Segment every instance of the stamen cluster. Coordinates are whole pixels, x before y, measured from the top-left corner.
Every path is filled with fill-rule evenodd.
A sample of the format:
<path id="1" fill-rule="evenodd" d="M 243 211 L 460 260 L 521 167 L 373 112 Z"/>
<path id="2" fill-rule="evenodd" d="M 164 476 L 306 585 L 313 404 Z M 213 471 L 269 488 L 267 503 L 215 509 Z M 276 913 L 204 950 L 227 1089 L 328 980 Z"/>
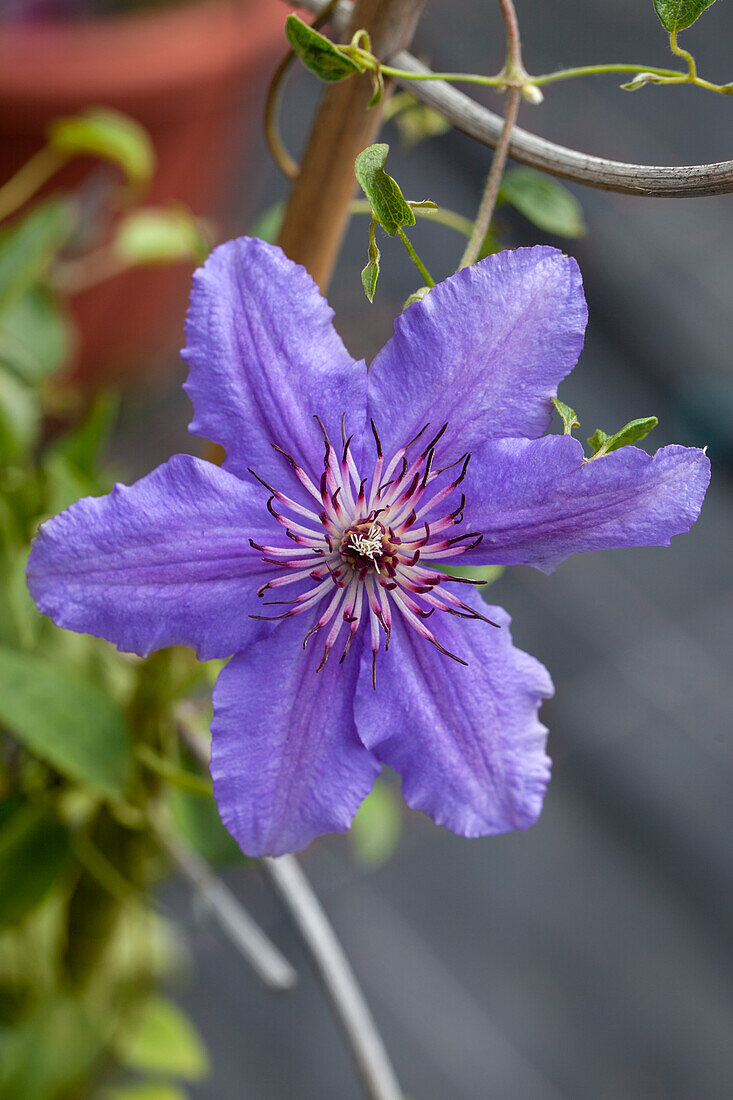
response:
<path id="1" fill-rule="evenodd" d="M 446 583 L 481 583 L 451 576 L 424 562 L 453 558 L 478 545 L 482 536 L 471 531 L 452 536 L 448 533 L 463 522 L 464 494 L 456 501 L 457 491 L 466 474 L 470 453 L 447 466 L 435 468 L 436 450 L 447 427 L 446 423 L 418 453 L 414 447 L 427 432 L 429 424 L 387 460 L 375 424 L 371 423 L 377 453 L 370 476 L 360 477 L 342 421 L 342 448 L 337 452 L 320 419 L 316 417 L 325 441 L 324 469 L 318 487 L 291 455 L 273 445 L 288 461 L 302 486 L 317 505 L 307 508 L 254 475 L 272 493 L 266 506 L 296 547 L 250 544 L 263 553 L 263 561 L 285 571 L 261 587 L 257 595 L 292 584 L 313 582 L 291 600 L 265 600 L 266 605 L 289 604 L 289 609 L 280 615 L 254 617 L 284 619 L 317 608 L 320 614 L 303 639 L 304 648 L 311 636 L 328 626 L 319 672 L 323 667 L 343 631 L 347 631 L 340 662 L 346 658 L 363 616 L 370 623 L 373 681 L 376 687 L 376 661 L 382 633 L 386 651 L 389 646 L 394 610 L 408 625 L 452 660 L 467 663 L 442 646 L 425 622 L 436 611 L 491 622 L 444 587 Z M 442 476 L 454 470 L 450 481 Z"/>

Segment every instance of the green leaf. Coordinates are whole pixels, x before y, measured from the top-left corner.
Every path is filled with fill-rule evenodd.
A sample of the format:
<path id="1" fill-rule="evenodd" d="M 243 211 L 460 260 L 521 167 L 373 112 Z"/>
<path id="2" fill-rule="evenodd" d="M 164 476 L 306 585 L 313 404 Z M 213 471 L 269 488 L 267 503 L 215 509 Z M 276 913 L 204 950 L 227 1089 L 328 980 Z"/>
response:
<path id="1" fill-rule="evenodd" d="M 371 304 L 373 301 L 380 269 L 380 264 L 381 254 L 376 242 L 375 233 L 376 218 L 373 215 L 369 229 L 369 239 L 368 260 L 367 264 L 361 273 L 361 278 L 366 295 Z"/>
<path id="2" fill-rule="evenodd" d="M 631 81 L 620 85 L 621 90 L 635 91 L 649 84 L 661 84 L 670 83 L 670 78 L 665 76 L 648 72 L 638 73 Z"/>
<path id="3" fill-rule="evenodd" d="M 50 291 L 41 285 L 34 285 L 14 301 L 0 316 L 0 362 L 10 368 L 19 378 L 32 385 L 37 384 L 61 368 L 69 358 L 72 342 L 72 332 L 69 320 Z"/>
<path id="4" fill-rule="evenodd" d="M 112 247 L 120 258 L 129 264 L 142 265 L 166 264 L 189 260 L 199 263 L 203 262 L 210 250 L 210 244 L 202 229 L 200 222 L 183 208 L 140 208 L 120 220 Z"/>
<path id="5" fill-rule="evenodd" d="M 488 587 L 501 577 L 505 569 L 503 565 L 471 566 L 447 566 L 441 563 L 439 571 L 446 573 L 451 576 L 462 577 L 475 581 L 480 581 L 482 585 L 479 589 L 479 594 L 483 595 Z"/>
<path id="6" fill-rule="evenodd" d="M 361 862 L 370 866 L 379 866 L 385 863 L 394 852 L 399 842 L 402 831 L 402 818 L 399 802 L 392 788 L 386 783 L 378 779 L 373 788 L 362 803 L 351 826 L 350 839 L 356 855 Z"/>
<path id="7" fill-rule="evenodd" d="M 36 207 L 29 213 L 16 222 L 0 236 L 0 311 L 4 311 L 42 277 L 70 234 L 73 227 L 73 217 L 70 205 L 60 200 L 51 200 Z"/>
<path id="8" fill-rule="evenodd" d="M 190 1020 L 172 1001 L 157 995 L 151 995 L 131 1016 L 125 1026 L 121 1028 L 114 1044 L 115 1053 L 120 1062 L 127 1068 L 158 1074 L 171 1075 L 189 1080 L 199 1080 L 209 1072 L 208 1056 L 202 1041 Z"/>
<path id="9" fill-rule="evenodd" d="M 116 1088 L 101 1095 L 100 1100 L 188 1100 L 189 1094 L 176 1085 L 165 1083 L 142 1083 L 120 1088 Z"/>
<path id="10" fill-rule="evenodd" d="M 593 455 L 597 454 L 600 450 L 610 440 L 611 436 L 599 428 L 598 428 L 587 441 L 593 451 Z"/>
<path id="11" fill-rule="evenodd" d="M 332 41 L 315 30 L 291 13 L 286 20 L 285 27 L 286 36 L 292 48 L 306 67 L 322 80 L 328 82 L 338 82 L 362 71 L 362 67 L 339 49 Z"/>
<path id="12" fill-rule="evenodd" d="M 2 1055 L 0 1059 L 0 1097 L 4 1100 L 59 1100 L 63 1097 L 87 1095 L 90 1076 L 102 1052 L 97 1021 L 91 1021 L 89 1010 L 70 997 L 60 996 L 53 998 L 46 995 L 32 1016 L 21 1028 L 6 1031 L 2 1038 Z"/>
<path id="13" fill-rule="evenodd" d="M 199 853 L 208 863 L 217 865 L 241 863 L 245 858 L 239 846 L 222 825 L 213 797 L 204 798 L 178 790 L 170 789 L 167 793 L 167 803 L 176 828 L 187 843 Z"/>
<path id="14" fill-rule="evenodd" d="M 275 244 L 284 218 L 285 206 L 283 202 L 276 202 L 261 213 L 249 227 L 248 234 L 253 237 L 257 237 L 269 243 Z"/>
<path id="15" fill-rule="evenodd" d="M 14 374 L 0 367 L 0 464 L 6 465 L 22 460 L 35 443 L 38 436 L 41 414 L 40 406 L 37 394 Z"/>
<path id="16" fill-rule="evenodd" d="M 431 137 L 446 133 L 451 129 L 451 125 L 442 115 L 416 100 L 408 92 L 400 92 L 392 96 L 385 110 L 390 120 L 394 122 L 398 130 L 401 145 L 408 149 L 412 149 L 421 142 Z"/>
<path id="17" fill-rule="evenodd" d="M 575 411 L 563 402 L 556 398 L 552 398 L 552 402 L 555 408 L 562 420 L 564 428 L 564 434 L 572 434 L 573 428 L 580 427 L 580 423 L 576 415 Z"/>
<path id="18" fill-rule="evenodd" d="M 61 670 L 48 661 L 34 654 L 17 652 L 2 647 L 0 651 L 0 722 L 31 751 L 65 775 L 89 784 L 108 797 L 122 796 L 128 778 L 131 758 L 128 734 L 121 712 L 105 693 L 86 680 Z"/>
<path id="19" fill-rule="evenodd" d="M 509 171 L 503 178 L 499 194 L 500 199 L 510 204 L 534 225 L 548 233 L 570 238 L 582 237 L 587 231 L 580 203 L 570 191 L 558 182 L 543 174 L 527 168 L 519 168 Z"/>
<path id="20" fill-rule="evenodd" d="M 631 420 L 622 428 L 611 436 L 599 429 L 587 440 L 593 450 L 593 458 L 609 453 L 620 448 L 637 442 L 644 438 L 656 427 L 659 419 L 654 416 Z"/>
<path id="21" fill-rule="evenodd" d="M 56 455 L 60 455 L 80 472 L 90 477 L 95 474 L 111 436 L 117 416 L 120 402 L 119 394 L 114 392 L 101 392 L 96 395 L 86 416 L 82 423 L 61 437 L 49 451 Z"/>
<path id="22" fill-rule="evenodd" d="M 355 171 L 356 177 L 369 202 L 375 217 L 390 236 L 394 236 L 400 227 L 415 225 L 415 216 L 395 180 L 383 170 L 390 147 L 386 144 L 374 144 L 361 152 L 357 157 L 355 163 Z"/>
<path id="23" fill-rule="evenodd" d="M 47 131 L 47 137 L 50 147 L 66 157 L 89 155 L 110 161 L 121 169 L 131 184 L 142 185 L 150 181 L 155 169 L 155 155 L 152 142 L 146 130 L 139 123 L 122 113 L 108 108 L 90 108 L 77 115 L 59 118 L 51 122 Z"/>
<path id="24" fill-rule="evenodd" d="M 67 870 L 71 856 L 70 836 L 67 829 L 50 810 L 26 804 L 8 817 L 0 832 L 0 926 L 18 923 L 37 905 Z"/>
<path id="25" fill-rule="evenodd" d="M 707 8 L 713 4 L 716 0 L 653 0 L 655 10 L 664 28 L 671 34 L 685 29 L 693 24 Z"/>

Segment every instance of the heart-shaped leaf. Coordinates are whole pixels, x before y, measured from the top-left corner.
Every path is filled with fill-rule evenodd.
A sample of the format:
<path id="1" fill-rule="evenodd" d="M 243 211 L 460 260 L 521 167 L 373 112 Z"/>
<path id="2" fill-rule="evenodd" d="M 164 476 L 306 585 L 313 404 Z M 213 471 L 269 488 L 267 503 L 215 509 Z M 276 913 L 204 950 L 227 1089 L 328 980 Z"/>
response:
<path id="1" fill-rule="evenodd" d="M 286 20 L 285 27 L 286 35 L 292 48 L 306 67 L 322 80 L 328 82 L 338 82 L 362 71 L 361 67 L 341 50 L 329 39 L 315 30 L 292 13 Z"/>
<path id="2" fill-rule="evenodd" d="M 415 224 L 415 216 L 395 180 L 383 170 L 389 150 L 389 145 L 380 143 L 370 146 L 358 155 L 355 162 L 355 171 L 356 177 L 369 202 L 375 217 L 390 236 L 394 236 L 402 226 L 410 226 Z"/>
<path id="3" fill-rule="evenodd" d="M 653 0 L 655 10 L 664 28 L 671 34 L 685 29 L 693 24 L 707 8 L 713 4 L 716 0 Z"/>

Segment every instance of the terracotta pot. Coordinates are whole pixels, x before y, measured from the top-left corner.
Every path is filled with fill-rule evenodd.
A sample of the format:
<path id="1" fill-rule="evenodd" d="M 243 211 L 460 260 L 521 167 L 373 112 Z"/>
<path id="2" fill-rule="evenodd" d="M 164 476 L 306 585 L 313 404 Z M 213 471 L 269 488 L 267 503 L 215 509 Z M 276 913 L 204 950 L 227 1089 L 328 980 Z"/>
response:
<path id="1" fill-rule="evenodd" d="M 100 105 L 115 107 L 140 121 L 151 133 L 158 159 L 158 169 L 146 203 L 184 202 L 194 213 L 217 220 L 222 214 L 232 170 L 257 119 L 253 114 L 252 101 L 261 109 L 264 81 L 284 43 L 283 25 L 288 9 L 278 0 L 192 0 L 179 6 L 98 20 L 2 25 L 0 32 L 0 180 L 5 180 L 41 146 L 46 123 L 57 116 Z M 73 373 L 87 385 L 132 376 L 180 335 L 190 281 L 191 266 L 130 272 L 78 294 L 71 305 L 81 330 L 80 353 Z M 52 186 L 76 182 L 84 165 L 74 164 L 55 177 Z"/>

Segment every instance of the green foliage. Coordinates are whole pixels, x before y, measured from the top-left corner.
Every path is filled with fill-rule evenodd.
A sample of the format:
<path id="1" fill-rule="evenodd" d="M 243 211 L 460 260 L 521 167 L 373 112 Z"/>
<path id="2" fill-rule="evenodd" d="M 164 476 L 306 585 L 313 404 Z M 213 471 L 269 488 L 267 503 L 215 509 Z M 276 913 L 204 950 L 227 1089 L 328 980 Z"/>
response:
<path id="1" fill-rule="evenodd" d="M 57 119 L 50 123 L 47 132 L 48 145 L 56 152 L 65 157 L 89 155 L 107 160 L 115 164 L 123 171 L 129 183 L 140 186 L 150 182 L 155 166 L 155 155 L 151 139 L 144 128 L 138 123 L 120 112 L 107 108 L 91 108 L 77 115 Z"/>
<path id="2" fill-rule="evenodd" d="M 713 4 L 716 0 L 653 0 L 655 10 L 663 26 L 670 34 L 676 33 L 689 27 L 701 16 L 703 12 Z"/>
<path id="3" fill-rule="evenodd" d="M 389 145 L 380 143 L 369 146 L 358 155 L 355 162 L 355 174 L 377 220 L 390 236 L 394 236 L 401 227 L 415 225 L 415 216 L 395 180 L 383 170 L 389 150 Z"/>
<path id="4" fill-rule="evenodd" d="M 0 649 L 0 721 L 22 743 L 69 778 L 83 782 L 107 797 L 121 798 L 130 773 L 130 748 L 127 730 L 122 715 L 109 697 L 92 682 L 60 670 L 58 666 L 38 655 L 4 649 Z"/>
<path id="5" fill-rule="evenodd" d="M 369 302 L 373 302 L 375 292 L 380 269 L 380 263 L 381 255 L 375 237 L 376 218 L 373 216 L 370 224 L 369 235 L 368 263 L 362 271 L 361 276 L 364 289 Z"/>
<path id="6" fill-rule="evenodd" d="M 243 862 L 245 858 L 239 846 L 223 826 L 212 796 L 205 798 L 176 789 L 169 789 L 167 803 L 174 823 L 178 832 L 188 844 L 198 852 L 208 863 L 216 865 L 229 865 Z"/>
<path id="7" fill-rule="evenodd" d="M 121 1064 L 127 1068 L 157 1074 L 174 1076 L 189 1080 L 198 1080 L 206 1076 L 209 1071 L 208 1057 L 201 1039 L 190 1020 L 172 1001 L 157 995 L 150 995 L 130 1016 L 114 1040 L 114 1051 Z"/>
<path id="8" fill-rule="evenodd" d="M 362 803 L 352 824 L 349 834 L 351 844 L 358 859 L 365 865 L 376 867 L 386 863 L 397 848 L 402 832 L 402 817 L 400 803 L 393 789 L 383 780 L 377 779 L 373 788 Z"/>
<path id="9" fill-rule="evenodd" d="M 549 176 L 528 168 L 517 168 L 506 173 L 502 181 L 499 196 L 501 200 L 510 204 L 534 225 L 548 233 L 569 238 L 582 237 L 587 231 L 580 203 L 568 189 Z"/>
<path id="10" fill-rule="evenodd" d="M 248 232 L 250 236 L 259 238 L 269 243 L 275 244 L 281 228 L 284 215 L 284 203 L 276 202 L 262 212 L 249 228 Z"/>
<path id="11" fill-rule="evenodd" d="M 292 48 L 306 67 L 322 80 L 328 82 L 338 82 L 362 71 L 362 67 L 338 48 L 332 41 L 315 30 L 291 13 L 286 20 L 285 27 L 286 35 Z"/>
<path id="12" fill-rule="evenodd" d="M 121 259 L 130 264 L 162 264 L 190 260 L 199 263 L 203 262 L 210 250 L 210 243 L 197 219 L 182 208 L 140 208 L 120 220 L 112 247 Z"/>
<path id="13" fill-rule="evenodd" d="M 35 443 L 39 429 L 41 412 L 37 395 L 14 375 L 9 372 L 0 370 L 0 464 L 10 464 L 22 461 Z"/>
<path id="14" fill-rule="evenodd" d="M 59 386 L 53 376 L 66 364 L 74 337 L 64 306 L 65 289 L 95 273 L 95 258 L 87 268 L 83 240 L 103 240 L 107 211 L 76 240 L 77 204 L 72 198 L 44 200 L 17 215 L 0 230 L 0 1100 L 63 1100 L 89 1094 L 109 1051 L 104 1048 L 120 1021 L 181 956 L 169 927 L 159 935 L 160 921 L 146 903 L 146 893 L 162 865 L 160 847 L 146 819 L 149 807 L 181 782 L 200 795 L 176 792 L 185 808 L 177 817 L 181 834 L 197 836 L 200 849 L 243 858 L 217 817 L 207 778 L 181 769 L 176 749 L 174 703 L 192 684 L 193 657 L 179 649 L 140 662 L 95 638 L 59 630 L 35 609 L 24 580 L 28 545 L 40 522 L 82 496 L 107 491 L 111 478 L 101 465 L 118 404 L 117 396 L 100 393 L 72 428 L 61 432 L 57 423 L 80 407 L 70 385 Z M 146 183 L 152 167 L 152 146 L 137 125 L 111 112 L 88 112 L 51 126 L 51 149 L 27 187 L 6 191 L 5 212 L 16 210 L 42 185 L 50 167 L 76 155 L 99 155 L 121 166 L 128 183 Z M 183 211 L 131 208 L 119 184 L 111 195 L 111 211 L 127 201 L 114 238 L 101 244 L 102 253 L 116 258 L 119 266 L 201 260 L 210 247 L 198 222 Z M 207 1066 L 199 1038 L 174 1006 L 148 1001 L 120 1041 L 129 1063 L 154 1075 L 201 1077 Z M 181 1100 L 182 1090 L 158 1079 L 128 1089 L 141 1100 Z M 49 441 L 41 427 L 45 412 L 53 414 L 55 430 Z"/>
<path id="15" fill-rule="evenodd" d="M 46 274 L 48 267 L 68 238 L 73 226 L 73 213 L 70 203 L 57 199 L 51 199 L 35 207 L 29 214 L 18 220 L 0 236 L 0 322 L 4 312 Z"/>
<path id="16" fill-rule="evenodd" d="M 107 1091 L 100 1096 L 99 1100 L 187 1100 L 189 1094 L 182 1090 L 179 1086 L 168 1083 L 141 1083 Z"/>
<path id="17" fill-rule="evenodd" d="M 397 128 L 400 138 L 400 143 L 407 149 L 411 149 L 423 141 L 450 131 L 450 123 L 439 113 L 417 100 L 407 92 L 398 92 L 392 96 L 385 110 L 385 117 L 393 121 Z"/>
<path id="18" fill-rule="evenodd" d="M 23 802 L 18 798 L 7 798 L 0 803 L 5 819 L 0 827 L 0 926 L 15 924 L 24 919 L 42 900 L 68 869 L 71 855 L 70 838 L 67 829 L 50 809 Z"/>
<path id="19" fill-rule="evenodd" d="M 657 426 L 658 418 L 654 416 L 631 420 L 622 428 L 612 435 L 598 429 L 589 437 L 588 442 L 593 452 L 591 457 L 596 458 L 620 448 L 637 442 L 643 439 Z"/>
<path id="20" fill-rule="evenodd" d="M 84 1095 L 83 1084 L 101 1052 L 101 1042 L 92 1020 L 81 1004 L 69 996 L 61 994 L 38 1005 L 32 1016 L 18 1029 L 5 1033 L 0 1039 L 0 1100 L 66 1100 L 70 1097 Z"/>
<path id="21" fill-rule="evenodd" d="M 38 384 L 62 367 L 68 358 L 72 343 L 68 321 L 64 311 L 57 298 L 46 286 L 36 283 L 18 298 L 14 298 L 10 306 L 0 313 L 0 365 L 9 369 L 21 380 L 31 385 Z M 0 245 L 0 264 L 2 254 Z"/>
<path id="22" fill-rule="evenodd" d="M 574 410 L 557 398 L 552 398 L 552 402 L 563 423 L 564 430 L 564 434 L 572 434 L 573 428 L 580 427 L 580 423 Z"/>

